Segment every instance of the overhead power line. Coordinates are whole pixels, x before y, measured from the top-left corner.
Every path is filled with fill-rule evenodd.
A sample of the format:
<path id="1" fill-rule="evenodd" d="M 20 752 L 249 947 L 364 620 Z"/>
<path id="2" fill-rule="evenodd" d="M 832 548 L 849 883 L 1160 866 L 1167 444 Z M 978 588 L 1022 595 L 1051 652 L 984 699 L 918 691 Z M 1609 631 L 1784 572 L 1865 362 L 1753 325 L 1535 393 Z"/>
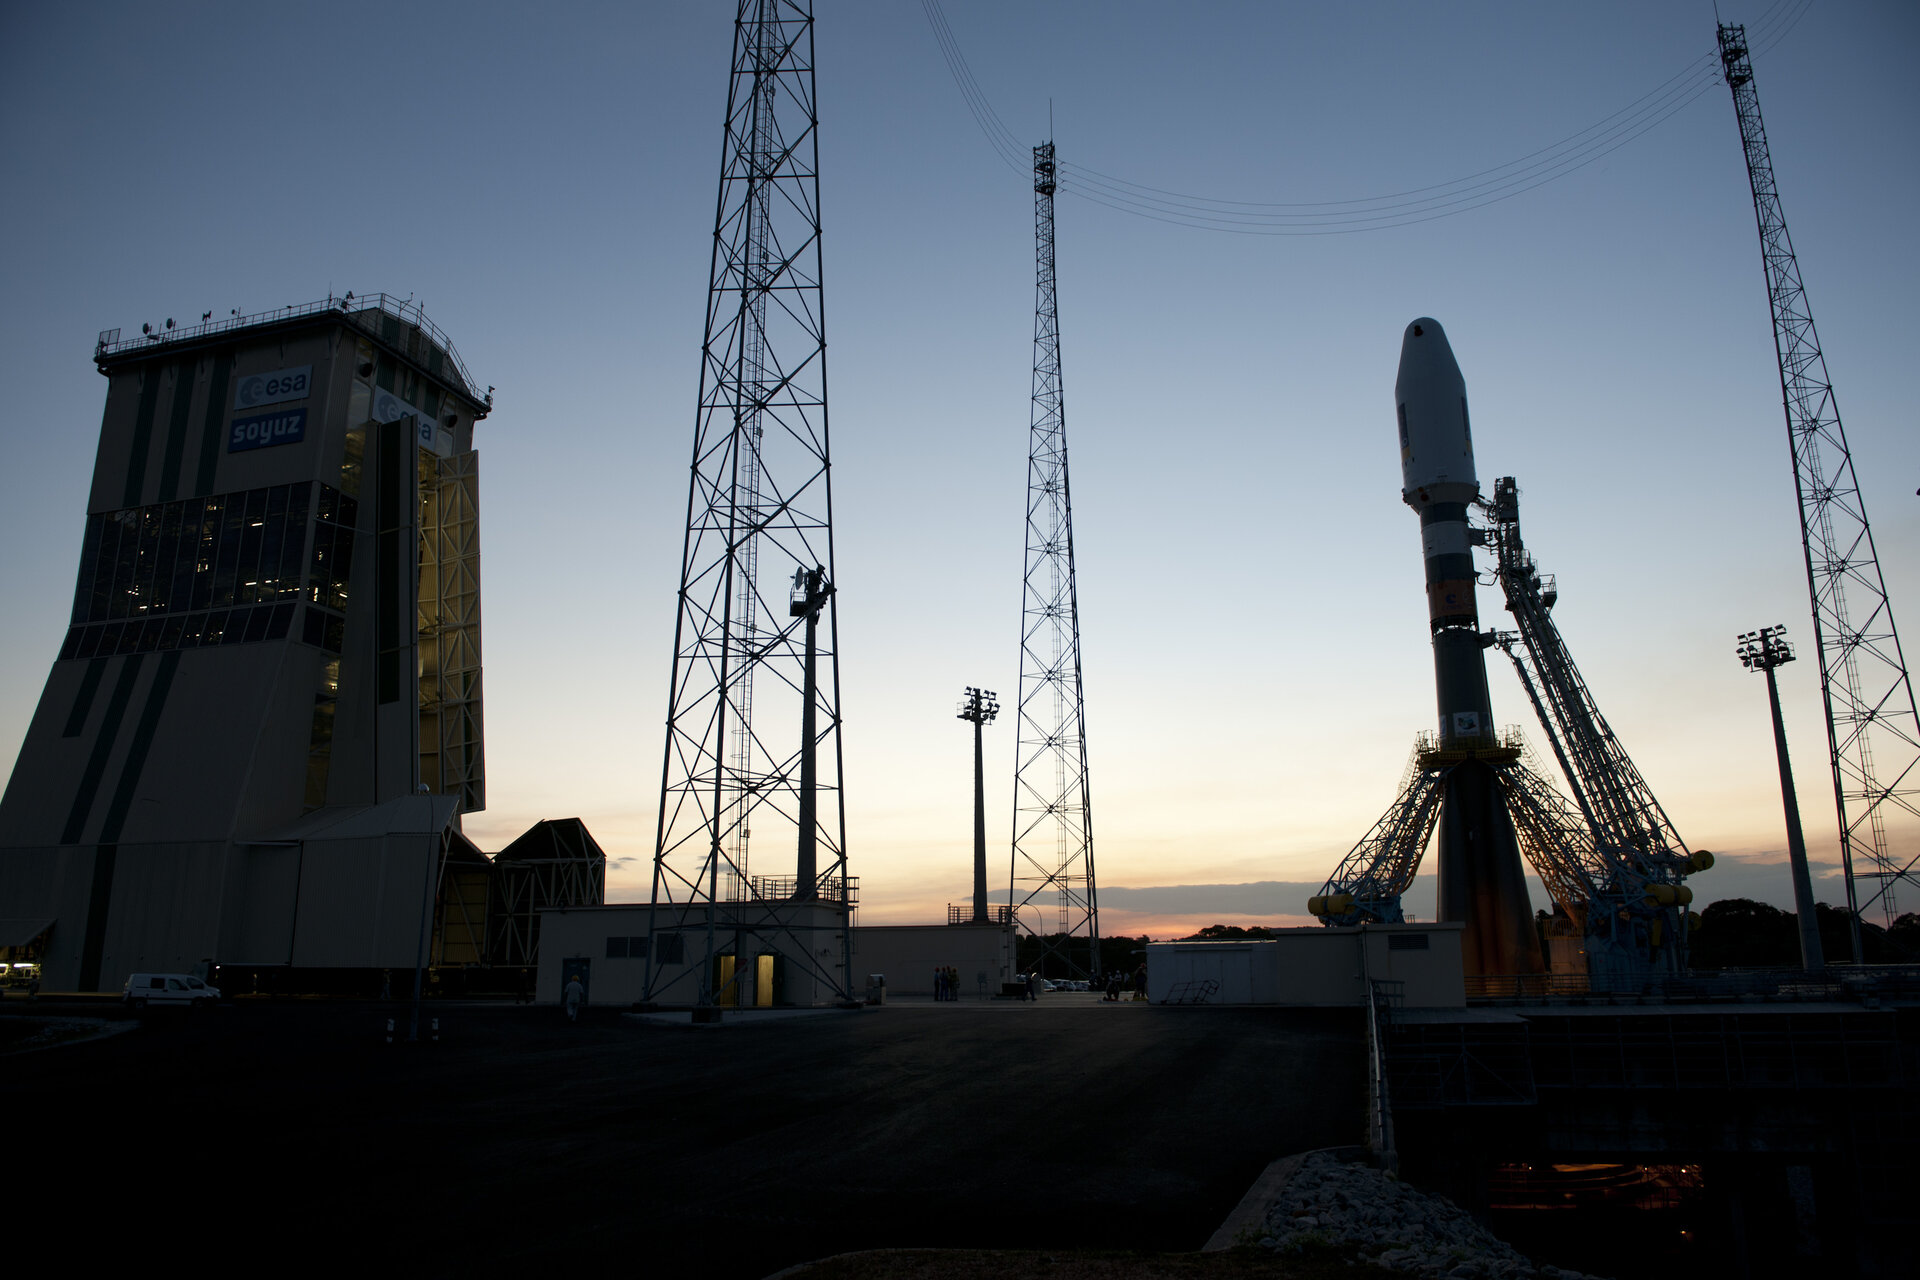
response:
<path id="1" fill-rule="evenodd" d="M 1507 162 L 1443 182 L 1368 197 L 1285 203 L 1243 201 L 1183 193 L 1068 162 L 1059 164 L 1058 190 L 1124 213 L 1167 224 L 1235 234 L 1280 235 L 1335 235 L 1387 229 L 1453 216 L 1507 200 L 1584 168 L 1655 128 L 1685 109 L 1720 81 L 1718 50 L 1702 54 L 1650 91 L 1585 128 Z M 975 78 L 938 0 L 922 0 L 922 5 L 946 65 L 968 109 L 993 152 L 1015 172 L 1025 173 L 1026 148 L 998 113 Z M 1766 49 L 1782 40 L 1811 8 L 1814 0 L 1776 0 L 1752 26 L 1766 35 L 1755 43 Z"/>

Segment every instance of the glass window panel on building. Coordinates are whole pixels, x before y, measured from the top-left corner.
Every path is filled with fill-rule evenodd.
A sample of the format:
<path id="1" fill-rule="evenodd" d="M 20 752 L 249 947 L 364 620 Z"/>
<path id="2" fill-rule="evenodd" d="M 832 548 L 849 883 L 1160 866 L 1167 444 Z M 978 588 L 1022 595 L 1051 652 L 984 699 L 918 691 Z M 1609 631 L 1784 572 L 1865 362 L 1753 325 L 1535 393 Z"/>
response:
<path id="1" fill-rule="evenodd" d="M 70 629 L 60 656 L 87 657 L 285 638 L 294 625 L 295 599 L 301 594 L 313 485 L 298 483 L 89 516 Z M 318 522 L 315 544 L 315 594 L 344 609 L 352 530 Z M 302 627 L 301 639 L 338 653 L 345 621 L 323 615 Z M 358 514 L 353 501 L 334 493 L 325 510 L 345 518 Z M 208 605 L 237 599 L 242 607 L 208 611 Z"/>

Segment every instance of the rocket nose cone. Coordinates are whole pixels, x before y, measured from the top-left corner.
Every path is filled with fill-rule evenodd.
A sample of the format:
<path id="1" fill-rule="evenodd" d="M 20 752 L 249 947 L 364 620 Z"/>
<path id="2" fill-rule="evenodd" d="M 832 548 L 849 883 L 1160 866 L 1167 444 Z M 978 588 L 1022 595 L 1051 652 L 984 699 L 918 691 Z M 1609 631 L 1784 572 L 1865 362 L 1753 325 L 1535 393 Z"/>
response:
<path id="1" fill-rule="evenodd" d="M 1418 511 L 1435 502 L 1469 502 L 1478 494 L 1465 384 L 1443 328 L 1430 317 L 1420 317 L 1406 327 L 1395 389 L 1404 499 Z"/>
<path id="2" fill-rule="evenodd" d="M 1443 327 L 1430 317 L 1421 317 L 1411 322 L 1405 330 L 1396 383 L 1397 389 L 1420 385 L 1464 383 Z"/>

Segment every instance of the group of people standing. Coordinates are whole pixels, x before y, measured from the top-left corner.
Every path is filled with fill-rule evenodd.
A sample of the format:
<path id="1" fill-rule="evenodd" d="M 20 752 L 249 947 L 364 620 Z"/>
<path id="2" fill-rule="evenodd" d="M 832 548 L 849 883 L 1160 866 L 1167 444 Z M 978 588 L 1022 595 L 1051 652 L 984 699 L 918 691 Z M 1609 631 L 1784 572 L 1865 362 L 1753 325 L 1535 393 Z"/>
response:
<path id="1" fill-rule="evenodd" d="M 1131 987 L 1134 999 L 1143 1000 L 1147 998 L 1147 986 L 1148 970 L 1145 962 L 1141 962 L 1130 978 L 1117 968 L 1109 974 L 1105 986 L 1104 1001 L 1116 1002 L 1122 999 L 1122 993 Z"/>
<path id="2" fill-rule="evenodd" d="M 934 981 L 934 998 L 938 1001 L 957 1001 L 959 997 L 959 986 L 960 976 L 956 967 L 950 966 L 936 967 Z"/>

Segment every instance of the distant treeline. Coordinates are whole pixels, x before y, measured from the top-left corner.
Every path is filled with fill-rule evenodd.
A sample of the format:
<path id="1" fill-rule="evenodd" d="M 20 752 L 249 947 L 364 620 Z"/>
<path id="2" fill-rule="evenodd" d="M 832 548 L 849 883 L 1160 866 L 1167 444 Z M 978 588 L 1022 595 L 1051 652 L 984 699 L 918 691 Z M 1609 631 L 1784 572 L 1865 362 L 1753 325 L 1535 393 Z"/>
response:
<path id="1" fill-rule="evenodd" d="M 1044 978 L 1084 977 L 1088 972 L 1103 974 L 1117 972 L 1129 974 L 1144 961 L 1148 937 L 1144 935 L 1138 937 L 1118 936 L 1101 938 L 1098 958 L 1092 955 L 1088 940 L 1083 936 L 1070 937 L 1058 933 L 1044 936 L 1020 934 L 1017 941 L 1017 963 L 1022 973 L 1037 969 Z"/>
<path id="2" fill-rule="evenodd" d="M 1699 913 L 1701 926 L 1693 935 L 1689 956 L 1693 969 L 1796 966 L 1801 962 L 1798 928 L 1795 914 L 1755 900 L 1732 898 L 1712 902 Z M 1920 914 L 1906 912 L 1887 929 L 1863 919 L 1860 927 L 1865 963 L 1920 963 Z M 1829 962 L 1846 963 L 1853 959 L 1848 913 L 1824 904 L 1815 905 L 1824 955 Z"/>

